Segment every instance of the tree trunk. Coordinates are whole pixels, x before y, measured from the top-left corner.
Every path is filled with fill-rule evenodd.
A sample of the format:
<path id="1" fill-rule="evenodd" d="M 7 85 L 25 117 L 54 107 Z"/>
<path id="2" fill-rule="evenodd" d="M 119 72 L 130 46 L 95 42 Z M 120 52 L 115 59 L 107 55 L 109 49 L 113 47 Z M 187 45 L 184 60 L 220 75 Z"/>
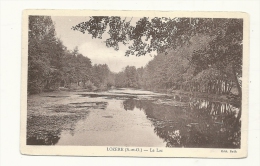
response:
<path id="1" fill-rule="evenodd" d="M 228 93 L 230 93 L 231 90 L 233 86 L 232 80 L 229 85 Z"/>
<path id="2" fill-rule="evenodd" d="M 236 87 L 237 85 L 238 93 L 240 94 L 238 94 L 241 98 L 242 96 L 242 89 L 241 88 L 237 77 L 236 74 L 234 67 L 232 65 L 232 71 L 235 81 Z"/>

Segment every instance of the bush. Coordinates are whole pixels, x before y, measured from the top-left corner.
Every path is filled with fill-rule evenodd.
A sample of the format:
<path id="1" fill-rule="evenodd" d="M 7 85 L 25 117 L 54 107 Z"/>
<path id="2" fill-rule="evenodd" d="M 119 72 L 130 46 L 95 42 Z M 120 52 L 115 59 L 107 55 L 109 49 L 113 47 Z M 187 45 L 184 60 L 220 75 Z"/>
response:
<path id="1" fill-rule="evenodd" d="M 99 88 L 100 91 L 104 91 L 108 89 L 107 85 L 105 84 L 101 84 Z"/>
<path id="2" fill-rule="evenodd" d="M 88 81 L 87 81 L 84 86 L 84 88 L 89 90 L 92 91 L 96 89 L 96 88 L 92 82 Z"/>

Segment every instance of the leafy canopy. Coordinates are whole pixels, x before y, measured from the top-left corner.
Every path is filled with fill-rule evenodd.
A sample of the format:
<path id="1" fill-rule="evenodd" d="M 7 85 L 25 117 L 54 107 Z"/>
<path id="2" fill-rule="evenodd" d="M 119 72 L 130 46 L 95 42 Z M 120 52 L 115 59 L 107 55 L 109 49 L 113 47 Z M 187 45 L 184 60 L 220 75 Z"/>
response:
<path id="1" fill-rule="evenodd" d="M 236 19 L 208 18 L 173 18 L 173 19 L 164 17 L 160 18 L 158 17 L 152 18 L 144 17 L 137 21 L 135 26 L 131 26 L 130 21 L 126 21 L 126 18 L 122 19 L 121 17 L 108 17 L 92 16 L 89 21 L 83 22 L 76 25 L 72 27 L 73 30 L 77 30 L 83 33 L 91 34 L 93 38 L 102 38 L 102 36 L 106 31 L 108 29 L 109 38 L 106 41 L 106 46 L 112 47 L 116 50 L 120 49 L 119 48 L 119 43 L 123 43 L 125 45 L 132 41 L 131 45 L 129 46 L 129 50 L 126 51 L 126 55 L 134 55 L 139 56 L 144 55 L 153 51 L 166 52 L 167 48 L 174 49 L 185 44 L 188 44 L 191 37 L 197 34 L 201 34 L 215 36 L 222 35 L 224 30 L 232 31 L 232 27 L 237 26 L 234 20 L 238 20 L 238 24 L 242 24 L 241 20 Z M 238 31 L 241 31 L 241 28 L 239 27 Z"/>

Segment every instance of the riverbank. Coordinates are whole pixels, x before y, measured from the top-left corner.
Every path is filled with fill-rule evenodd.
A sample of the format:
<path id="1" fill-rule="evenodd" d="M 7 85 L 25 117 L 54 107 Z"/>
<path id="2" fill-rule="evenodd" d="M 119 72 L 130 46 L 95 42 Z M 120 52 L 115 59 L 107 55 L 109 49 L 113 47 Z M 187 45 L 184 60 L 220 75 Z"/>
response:
<path id="1" fill-rule="evenodd" d="M 198 98 L 205 99 L 213 101 L 222 102 L 227 102 L 232 103 L 238 106 L 242 105 L 241 104 L 241 100 L 239 96 L 237 95 L 238 91 L 236 89 L 232 89 L 231 93 L 229 94 L 213 94 L 201 92 L 192 92 L 180 90 L 165 89 L 161 89 L 159 90 L 152 90 L 154 91 L 152 92 L 165 94 L 169 98 L 175 98 L 173 97 L 177 95 L 181 98 Z M 114 88 L 116 87 L 108 88 L 99 88 L 91 89 L 83 88 L 79 86 L 79 87 L 68 88 L 60 87 L 56 92 L 62 91 L 75 92 L 108 92 L 106 91 L 117 89 L 115 90 L 126 89 L 124 88 Z M 127 88 L 129 89 L 138 90 L 142 90 L 146 91 L 146 89 L 132 88 Z"/>
<path id="2" fill-rule="evenodd" d="M 205 99 L 213 101 L 222 102 L 227 102 L 232 103 L 238 105 L 240 105 L 241 101 L 240 96 L 239 98 L 237 90 L 233 89 L 230 94 L 215 94 L 199 92 L 192 92 L 180 90 L 170 90 L 172 89 L 167 90 L 163 89 L 165 90 L 160 90 L 154 91 L 160 93 L 165 93 L 169 96 L 173 96 L 172 97 L 176 95 L 185 97 L 194 98 L 198 98 Z"/>

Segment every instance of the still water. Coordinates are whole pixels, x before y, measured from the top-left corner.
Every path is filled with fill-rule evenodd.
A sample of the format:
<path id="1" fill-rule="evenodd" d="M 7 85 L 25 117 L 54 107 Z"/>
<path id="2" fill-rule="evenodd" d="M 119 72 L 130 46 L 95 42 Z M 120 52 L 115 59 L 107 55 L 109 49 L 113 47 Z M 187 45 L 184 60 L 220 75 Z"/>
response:
<path id="1" fill-rule="evenodd" d="M 186 96 L 170 95 L 155 93 L 147 91 L 128 89 L 119 89 L 106 92 L 91 93 L 83 92 L 79 92 L 71 94 L 71 98 L 66 99 L 68 108 L 79 108 L 87 111 L 87 114 L 76 120 L 72 123 L 62 124 L 70 127 L 59 127 L 59 131 L 48 135 L 43 141 L 39 141 L 38 136 L 27 138 L 27 144 L 71 145 L 90 146 L 130 146 L 153 147 L 185 147 L 216 148 L 240 148 L 241 126 L 241 120 L 240 122 L 241 112 L 239 106 L 231 103 L 220 102 Z M 64 101 L 61 98 L 59 102 Z M 36 127 L 34 130 L 38 130 Z"/>

